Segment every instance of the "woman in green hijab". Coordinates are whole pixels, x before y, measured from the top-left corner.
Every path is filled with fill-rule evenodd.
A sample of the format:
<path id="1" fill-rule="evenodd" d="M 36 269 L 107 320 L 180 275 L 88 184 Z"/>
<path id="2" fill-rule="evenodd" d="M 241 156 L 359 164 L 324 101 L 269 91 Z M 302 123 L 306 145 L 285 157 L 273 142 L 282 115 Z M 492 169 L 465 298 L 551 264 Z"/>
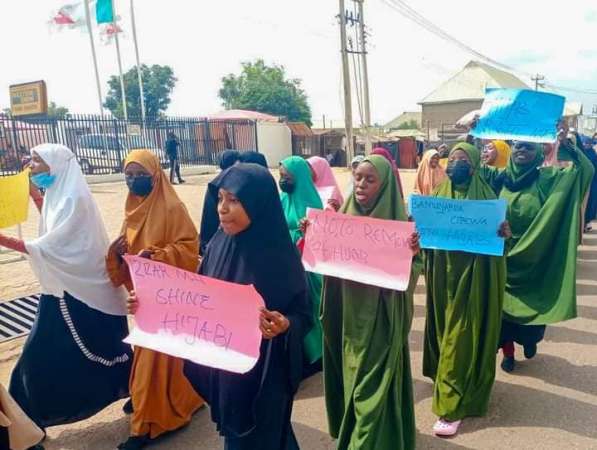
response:
<path id="1" fill-rule="evenodd" d="M 418 274 L 414 269 L 408 291 L 400 292 L 331 277 L 324 277 L 321 317 L 324 333 L 324 386 L 330 434 L 337 439 L 337 450 L 398 450 L 415 448 L 415 427 L 412 382 L 409 354 L 408 339 L 413 313 L 413 294 Z M 357 216 L 366 216 L 389 220 L 407 220 L 403 205 L 391 167 L 384 157 L 371 155 L 359 164 L 354 175 L 354 191 L 341 208 L 339 212 Z M 418 236 L 415 232 L 409 241 L 414 253 L 418 252 Z"/>
<path id="2" fill-rule="evenodd" d="M 296 245 L 303 235 L 301 228 L 301 222 L 306 216 L 307 208 L 323 209 L 323 204 L 313 182 L 311 170 L 308 164 L 302 157 L 293 156 L 283 160 L 280 164 L 280 179 L 281 199 L 282 205 L 293 243 Z M 306 362 L 305 367 L 305 377 L 315 372 L 321 370 L 322 346 L 322 330 L 319 318 L 322 284 L 322 276 L 318 274 L 307 272 L 307 279 L 313 310 L 315 324 L 304 340 L 304 349 Z"/>
<path id="3" fill-rule="evenodd" d="M 583 153 L 568 141 L 562 132 L 560 139 L 559 151 L 564 159 L 571 160 L 573 164 L 565 168 L 541 167 L 544 159 L 542 145 L 525 142 L 516 142 L 508 166 L 501 171 L 484 168 L 484 175 L 499 195 L 508 202 L 508 217 L 513 234 L 507 254 L 507 276 L 501 341 L 504 357 L 502 369 L 510 373 L 515 368 L 514 341 L 523 346 L 525 358 L 529 359 L 536 355 L 538 342 L 543 339 L 546 325 L 576 318 L 576 271 L 577 247 L 580 241 L 581 223 L 580 213 L 583 201 L 594 172 L 593 166 Z"/>
<path id="4" fill-rule="evenodd" d="M 424 346 L 423 374 L 434 380 L 432 410 L 439 418 L 433 428 L 435 434 L 441 436 L 451 436 L 456 434 L 463 418 L 471 416 L 482 416 L 486 414 L 495 377 L 495 363 L 499 340 L 506 271 L 504 257 L 489 256 L 455 251 L 430 250 L 425 252 L 427 307 Z M 434 192 L 434 196 L 460 200 L 495 200 L 496 196 L 491 188 L 479 175 L 480 153 L 477 148 L 467 143 L 458 143 L 449 154 L 447 169 L 448 178 Z M 505 222 L 497 233 L 502 236 L 509 236 L 508 226 Z"/>

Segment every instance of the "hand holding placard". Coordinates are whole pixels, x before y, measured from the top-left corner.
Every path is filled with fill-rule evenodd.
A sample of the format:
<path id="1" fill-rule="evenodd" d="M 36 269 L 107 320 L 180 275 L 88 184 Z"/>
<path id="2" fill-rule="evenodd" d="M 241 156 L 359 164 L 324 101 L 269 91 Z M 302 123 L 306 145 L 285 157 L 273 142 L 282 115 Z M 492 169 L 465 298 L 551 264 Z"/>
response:
<path id="1" fill-rule="evenodd" d="M 5 177 L 0 177 L 0 228 L 7 228 L 27 221 L 28 211 L 29 189 L 29 171 L 24 171 L 19 174 Z"/>

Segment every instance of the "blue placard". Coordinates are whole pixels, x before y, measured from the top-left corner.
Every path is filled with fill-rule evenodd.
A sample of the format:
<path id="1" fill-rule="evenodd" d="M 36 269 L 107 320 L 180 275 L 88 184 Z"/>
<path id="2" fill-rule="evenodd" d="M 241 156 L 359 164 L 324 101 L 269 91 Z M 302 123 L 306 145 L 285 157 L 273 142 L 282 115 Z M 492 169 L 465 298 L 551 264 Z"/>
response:
<path id="1" fill-rule="evenodd" d="M 563 114 L 565 98 L 558 95 L 530 90 L 512 89 L 486 89 L 486 94 L 480 114 L 480 119 L 471 134 L 477 138 L 488 139 L 515 140 L 542 143 L 555 142 L 557 133 L 556 124 Z"/>
<path id="2" fill-rule="evenodd" d="M 410 195 L 409 200 L 409 211 L 416 224 L 416 228 L 420 235 L 421 248 L 457 251 L 461 251 L 478 254 L 500 256 L 504 255 L 504 239 L 497 235 L 500 225 L 505 221 L 507 204 L 505 200 L 455 200 L 428 196 Z"/>

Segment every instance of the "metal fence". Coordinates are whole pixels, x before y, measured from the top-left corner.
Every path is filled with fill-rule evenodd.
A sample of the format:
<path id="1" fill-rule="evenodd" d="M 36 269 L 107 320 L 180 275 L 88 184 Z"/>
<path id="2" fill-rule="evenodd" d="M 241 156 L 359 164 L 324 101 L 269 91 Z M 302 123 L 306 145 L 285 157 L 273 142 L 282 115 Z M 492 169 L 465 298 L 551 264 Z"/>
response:
<path id="1" fill-rule="evenodd" d="M 202 118 L 177 118 L 169 117 L 146 121 L 124 120 L 104 116 L 82 115 L 69 115 L 63 119 L 49 118 L 19 119 L 0 114 L 0 176 L 20 171 L 21 158 L 28 155 L 31 148 L 42 143 L 59 143 L 67 146 L 74 152 L 84 172 L 88 174 L 117 173 L 122 171 L 126 155 L 132 150 L 142 148 L 154 151 L 164 166 L 169 163 L 165 150 L 165 142 L 169 132 L 174 132 L 179 142 L 179 161 L 182 166 L 211 165 L 217 162 L 219 153 L 228 148 L 240 150 L 258 150 L 256 122 L 249 120 L 213 120 Z"/>

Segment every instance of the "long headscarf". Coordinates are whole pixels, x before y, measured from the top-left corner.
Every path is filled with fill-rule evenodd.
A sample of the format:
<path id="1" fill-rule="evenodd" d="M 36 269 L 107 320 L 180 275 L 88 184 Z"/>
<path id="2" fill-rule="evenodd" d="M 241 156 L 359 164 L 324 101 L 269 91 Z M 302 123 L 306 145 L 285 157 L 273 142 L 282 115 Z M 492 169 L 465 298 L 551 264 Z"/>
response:
<path id="1" fill-rule="evenodd" d="M 314 156 L 307 160 L 308 163 L 314 171 L 316 179 L 314 183 L 322 201 L 327 202 L 329 194 L 327 193 L 325 188 L 333 188 L 330 198 L 336 200 L 340 205 L 345 201 L 338 186 L 337 181 L 328 162 L 325 158 Z"/>
<path id="2" fill-rule="evenodd" d="M 123 229 L 129 248 L 129 253 L 136 254 L 144 250 L 152 250 L 152 259 L 163 262 L 190 271 L 195 271 L 198 263 L 198 237 L 196 229 L 185 206 L 179 198 L 160 166 L 159 160 L 152 152 L 145 150 L 135 150 L 130 153 L 125 162 L 125 167 L 131 163 L 136 163 L 142 166 L 152 177 L 153 187 L 151 193 L 145 197 L 136 196 L 130 193 L 127 198 L 125 208 L 125 218 Z"/>
<path id="3" fill-rule="evenodd" d="M 492 189 L 480 175 L 479 172 L 481 156 L 479 150 L 474 146 L 465 142 L 461 142 L 456 144 L 453 148 L 450 153 L 451 154 L 458 150 L 464 151 L 470 159 L 473 171 L 469 184 L 465 191 L 457 189 L 453 186 L 452 181 L 448 178 L 437 188 L 434 194 L 436 196 L 455 199 L 484 200 L 489 200 L 496 199 L 496 194 Z"/>
<path id="4" fill-rule="evenodd" d="M 507 166 L 507 165 L 510 160 L 511 153 L 511 149 L 509 145 L 505 141 L 499 140 L 494 140 L 493 144 L 496 150 L 497 154 L 495 161 L 490 166 L 498 168 L 503 168 Z"/>
<path id="5" fill-rule="evenodd" d="M 221 170 L 225 170 L 233 165 L 240 160 L 240 153 L 236 150 L 229 149 L 222 152 L 219 157 L 219 166 Z"/>
<path id="6" fill-rule="evenodd" d="M 404 192 L 401 180 L 399 169 L 394 158 L 390 152 L 386 149 L 382 147 L 378 147 L 371 150 L 371 155 L 376 155 L 383 156 L 391 165 L 392 171 L 394 175 L 401 197 L 404 198 Z"/>
<path id="7" fill-rule="evenodd" d="M 266 157 L 261 153 L 254 151 L 247 151 L 245 152 L 241 152 L 239 158 L 239 162 L 244 163 L 252 163 L 257 164 L 268 169 L 268 165 Z"/>
<path id="8" fill-rule="evenodd" d="M 280 197 L 284 213 L 292 239 L 295 243 L 300 239 L 301 235 L 299 228 L 300 222 L 306 215 L 307 208 L 323 209 L 322 201 L 317 191 L 313 182 L 311 172 L 308 163 L 302 158 L 297 156 L 293 156 L 282 160 L 281 165 L 294 177 L 295 187 L 292 193 L 281 192 Z"/>
<path id="9" fill-rule="evenodd" d="M 435 188 L 445 180 L 446 176 L 445 170 L 438 165 L 434 168 L 431 167 L 431 160 L 435 155 L 439 156 L 439 151 L 432 149 L 424 153 L 422 160 L 418 168 L 415 183 L 414 192 L 424 195 L 431 195 Z"/>
<path id="10" fill-rule="evenodd" d="M 359 204 L 356 199 L 354 193 L 345 203 L 341 209 L 341 212 L 358 216 L 368 216 L 381 219 L 390 220 L 407 220 L 407 216 L 404 208 L 404 204 L 395 182 L 393 184 L 392 168 L 385 157 L 378 155 L 370 155 L 363 160 L 361 164 L 368 163 L 372 164 L 377 172 L 382 182 L 376 199 L 373 204 L 366 207 Z"/>
<path id="11" fill-rule="evenodd" d="M 533 184 L 540 174 L 539 168 L 543 165 L 544 159 L 543 149 L 541 144 L 529 143 L 524 143 L 534 149 L 536 153 L 535 159 L 529 164 L 522 166 L 515 164 L 512 158 L 509 160 L 505 170 L 500 173 L 496 178 L 493 186 L 496 192 L 500 192 L 502 187 L 505 187 L 512 192 L 517 192 Z"/>
<path id="12" fill-rule="evenodd" d="M 62 298 L 66 292 L 90 307 L 105 313 L 115 315 L 126 315 L 125 302 L 126 294 L 124 290 L 113 287 L 107 273 L 104 259 L 109 247 L 109 241 L 100 212 L 83 175 L 75 156 L 67 147 L 56 144 L 43 144 L 32 149 L 31 153 L 37 153 L 50 168 L 50 173 L 56 177 L 55 181 L 46 191 L 41 215 L 38 238 L 24 243 L 29 254 L 31 267 L 40 282 L 42 293 Z"/>

